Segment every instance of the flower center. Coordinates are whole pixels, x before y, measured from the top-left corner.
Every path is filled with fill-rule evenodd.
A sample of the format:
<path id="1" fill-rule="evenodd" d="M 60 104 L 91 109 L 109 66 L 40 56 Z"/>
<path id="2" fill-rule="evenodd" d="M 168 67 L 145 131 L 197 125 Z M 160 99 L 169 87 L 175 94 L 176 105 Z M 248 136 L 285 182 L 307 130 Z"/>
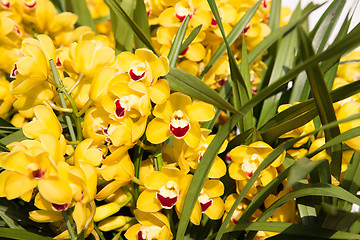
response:
<path id="1" fill-rule="evenodd" d="M 215 27 L 216 25 L 217 27 L 217 22 L 215 18 L 212 18 L 211 22 L 211 26 Z"/>
<path id="2" fill-rule="evenodd" d="M 236 209 L 235 210 L 231 218 L 231 220 L 235 225 L 239 222 L 238 221 L 240 218 L 245 208 L 243 205 L 243 203 L 240 203 Z"/>
<path id="3" fill-rule="evenodd" d="M 138 240 L 149 240 L 158 239 L 160 235 L 161 231 L 161 228 L 157 226 L 141 226 L 140 229 L 137 234 L 138 238 Z"/>
<path id="4" fill-rule="evenodd" d="M 176 110 L 178 111 L 175 111 L 171 120 L 169 128 L 170 128 L 170 130 L 176 138 L 183 138 L 189 130 L 190 128 L 190 124 L 185 118 L 184 120 L 185 116 L 184 113 L 180 110 Z"/>
<path id="5" fill-rule="evenodd" d="M 158 194 L 157 192 L 156 196 L 163 208 L 167 209 L 171 209 L 174 206 L 178 199 L 179 194 L 179 190 L 178 186 L 175 182 L 170 180 L 160 188 Z"/>
<path id="6" fill-rule="evenodd" d="M 36 169 L 38 170 L 32 171 L 33 178 L 34 177 L 36 179 L 40 179 L 44 177 L 45 173 L 46 172 L 40 169 Z"/>
<path id="7" fill-rule="evenodd" d="M 145 77 L 146 73 L 146 68 L 147 70 L 145 63 L 137 61 L 133 61 L 130 66 L 129 74 L 130 78 L 134 81 L 142 80 Z"/>
<path id="8" fill-rule="evenodd" d="M 204 192 L 202 189 L 201 192 L 198 198 L 198 200 L 199 200 L 202 211 L 203 212 L 204 212 L 212 205 L 213 201 L 208 194 L 204 193 Z"/>
<path id="9" fill-rule="evenodd" d="M 54 210 L 59 211 L 63 211 L 67 209 L 70 204 L 70 203 L 63 204 L 59 204 L 51 203 L 52 206 Z"/>
<path id="10" fill-rule="evenodd" d="M 115 110 L 115 115 L 117 118 L 121 118 L 125 115 L 126 111 L 128 111 L 130 110 L 130 106 L 129 101 L 130 100 L 128 96 L 125 96 L 120 99 L 116 99 L 115 102 L 116 109 Z"/>
<path id="11" fill-rule="evenodd" d="M 242 163 L 241 168 L 244 172 L 249 178 L 253 175 L 254 171 L 257 169 L 258 163 L 259 162 L 257 157 L 258 155 L 257 154 L 253 154 L 250 159 L 250 162 L 249 159 L 244 159 L 243 164 Z M 254 155 L 257 155 L 257 156 L 254 157 Z"/>
<path id="12" fill-rule="evenodd" d="M 182 4 L 182 2 L 181 2 L 175 5 L 175 15 L 181 22 L 185 19 L 188 14 L 191 19 L 192 15 L 192 11 L 187 7 Z"/>

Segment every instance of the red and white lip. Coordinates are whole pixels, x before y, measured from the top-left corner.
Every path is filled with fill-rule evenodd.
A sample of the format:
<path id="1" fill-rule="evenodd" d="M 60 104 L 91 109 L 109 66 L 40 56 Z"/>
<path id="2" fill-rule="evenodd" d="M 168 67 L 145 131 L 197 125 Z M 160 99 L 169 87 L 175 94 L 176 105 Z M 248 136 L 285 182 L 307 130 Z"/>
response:
<path id="1" fill-rule="evenodd" d="M 260 164 L 260 156 L 258 154 L 254 154 L 249 158 L 251 159 L 244 159 L 243 164 L 242 163 L 241 168 L 248 177 L 250 178 L 256 170 L 258 165 Z"/>
<path id="2" fill-rule="evenodd" d="M 143 226 L 145 225 L 141 226 L 139 231 L 137 233 L 138 240 L 139 240 L 158 239 L 160 235 L 162 228 L 161 228 L 158 226 Z"/>
<path id="3" fill-rule="evenodd" d="M 130 66 L 128 73 L 130 77 L 133 81 L 138 81 L 144 79 L 146 75 L 147 69 L 147 68 L 146 64 L 142 62 L 134 61 Z"/>
<path id="4" fill-rule="evenodd" d="M 158 199 L 162 207 L 166 209 L 170 209 L 175 205 L 178 200 L 179 192 L 179 188 L 177 184 L 173 181 L 168 181 L 167 183 L 162 186 L 156 194 L 156 198 Z"/>
<path id="5" fill-rule="evenodd" d="M 200 203 L 201 209 L 203 213 L 213 204 L 213 201 L 208 194 L 206 194 L 202 189 L 201 192 L 198 198 L 198 199 Z"/>
<path id="6" fill-rule="evenodd" d="M 188 8 L 185 7 L 181 5 L 181 1 L 179 5 L 178 3 L 175 7 L 175 17 L 179 19 L 182 22 L 186 17 L 187 16 L 189 15 L 190 19 L 192 16 L 192 11 Z"/>
<path id="7" fill-rule="evenodd" d="M 67 209 L 69 207 L 70 203 L 63 204 L 59 204 L 51 203 L 52 208 L 57 211 L 63 211 Z"/>
<path id="8" fill-rule="evenodd" d="M 181 110 L 178 110 L 174 112 L 173 116 L 169 125 L 169 128 L 172 133 L 174 136 L 175 137 L 179 139 L 183 138 L 190 129 L 190 124 L 188 120 L 187 122 L 185 115 Z"/>
<path id="9" fill-rule="evenodd" d="M 16 75 L 19 73 L 17 68 L 17 64 L 14 64 L 13 70 L 12 68 L 10 75 L 10 78 L 16 78 Z"/>

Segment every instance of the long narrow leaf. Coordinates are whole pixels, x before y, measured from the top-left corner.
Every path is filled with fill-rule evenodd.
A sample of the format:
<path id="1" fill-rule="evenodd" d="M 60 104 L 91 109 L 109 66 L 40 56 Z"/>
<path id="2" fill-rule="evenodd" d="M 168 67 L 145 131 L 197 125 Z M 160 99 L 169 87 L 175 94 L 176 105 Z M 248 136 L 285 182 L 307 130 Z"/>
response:
<path id="1" fill-rule="evenodd" d="M 51 240 L 54 238 L 42 236 L 28 231 L 16 229 L 12 229 L 0 227 L 0 237 L 4 238 L 20 240 L 35 240 L 33 239 L 42 240 Z"/>
<path id="2" fill-rule="evenodd" d="M 181 53 L 180 50 L 183 40 L 185 36 L 186 31 L 188 27 L 189 19 L 190 19 L 188 14 L 182 22 L 180 26 L 172 44 L 168 55 L 169 63 L 169 67 L 175 67 L 179 54 Z"/>
<path id="3" fill-rule="evenodd" d="M 148 48 L 154 52 L 155 54 L 156 52 L 156 51 L 153 47 L 150 41 L 142 31 L 139 27 L 131 18 L 119 4 L 118 1 L 114 0 L 106 0 L 106 2 L 112 11 L 118 16 L 126 20 L 127 24 L 128 23 L 132 30 L 136 35 L 146 46 Z"/>
<path id="4" fill-rule="evenodd" d="M 81 25 L 89 26 L 95 33 L 96 31 L 94 21 L 91 16 L 90 12 L 88 8 L 85 0 L 75 0 L 77 1 L 72 1 L 73 12 L 78 16 L 78 24 Z"/>
<path id="5" fill-rule="evenodd" d="M 226 101 L 220 95 L 199 79 L 189 73 L 176 68 L 170 68 L 170 72 L 165 76 L 172 90 L 181 92 L 199 100 L 209 103 L 219 108 L 235 113 L 239 113 L 233 106 Z"/>

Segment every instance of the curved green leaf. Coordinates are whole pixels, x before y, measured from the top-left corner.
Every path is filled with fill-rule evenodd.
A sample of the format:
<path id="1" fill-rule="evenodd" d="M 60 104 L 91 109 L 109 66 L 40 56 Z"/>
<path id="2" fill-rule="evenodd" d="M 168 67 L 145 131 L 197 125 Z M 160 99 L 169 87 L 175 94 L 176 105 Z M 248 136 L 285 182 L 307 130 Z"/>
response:
<path id="1" fill-rule="evenodd" d="M 42 236 L 28 231 L 16 229 L 12 229 L 8 228 L 0 227 L 0 237 L 7 239 L 26 240 L 35 240 L 33 239 L 42 240 L 51 240 L 54 238 Z"/>
<path id="2" fill-rule="evenodd" d="M 165 76 L 168 81 L 169 85 L 172 90 L 181 92 L 191 97 L 211 104 L 219 108 L 227 110 L 234 113 L 240 113 L 229 103 L 216 92 L 203 82 L 199 79 L 189 73 L 176 68 L 170 68 L 169 73 Z"/>
<path id="3" fill-rule="evenodd" d="M 188 27 L 189 20 L 190 18 L 188 14 L 182 22 L 176 34 L 172 44 L 168 55 L 169 63 L 169 67 L 175 67 L 178 57 L 181 52 L 180 50 L 183 40 L 185 36 L 186 31 Z"/>
<path id="4" fill-rule="evenodd" d="M 73 12 L 78 16 L 78 21 L 76 22 L 80 25 L 82 25 L 89 26 L 95 33 L 97 32 L 95 26 L 94 20 L 92 18 L 90 12 L 88 8 L 85 0 L 78 0 L 74 1 L 71 1 L 72 5 Z"/>

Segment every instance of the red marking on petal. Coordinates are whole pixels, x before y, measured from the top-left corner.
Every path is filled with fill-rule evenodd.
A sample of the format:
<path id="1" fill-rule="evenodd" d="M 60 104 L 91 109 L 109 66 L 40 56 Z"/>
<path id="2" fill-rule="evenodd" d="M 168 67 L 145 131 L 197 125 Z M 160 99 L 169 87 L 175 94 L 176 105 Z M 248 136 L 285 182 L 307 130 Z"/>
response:
<path id="1" fill-rule="evenodd" d="M 219 86 L 223 86 L 225 84 L 226 80 L 227 79 L 222 79 L 217 82 Z"/>
<path id="2" fill-rule="evenodd" d="M 216 19 L 212 18 L 211 22 L 211 26 L 215 27 L 216 25 L 217 27 L 217 23 Z"/>
<path id="3" fill-rule="evenodd" d="M 178 197 L 177 196 L 173 198 L 167 197 L 165 197 L 158 193 L 156 193 L 156 197 L 160 202 L 161 206 L 165 208 L 172 208 L 176 203 L 178 199 Z"/>
<path id="4" fill-rule="evenodd" d="M 208 202 L 204 203 L 202 203 L 200 202 L 202 212 L 204 212 L 212 205 L 213 201 L 211 198 Z"/>
<path id="5" fill-rule="evenodd" d="M 26 7 L 31 9 L 35 7 L 37 3 L 37 1 L 33 1 L 33 3 L 29 4 L 28 3 L 24 3 L 24 4 Z"/>
<path id="6" fill-rule="evenodd" d="M 250 26 L 248 26 L 244 28 L 243 33 L 245 33 L 249 30 Z"/>
<path id="7" fill-rule="evenodd" d="M 189 48 L 189 46 L 188 46 L 178 55 L 180 56 L 184 56 L 188 50 Z"/>
<path id="8" fill-rule="evenodd" d="M 267 8 L 267 5 L 266 0 L 264 0 L 263 3 L 263 7 L 266 8 Z"/>
<path id="9" fill-rule="evenodd" d="M 257 94 L 257 89 L 255 88 L 252 89 L 252 93 L 253 95 Z"/>
<path id="10" fill-rule="evenodd" d="M 56 60 L 56 65 L 57 67 L 61 67 L 62 65 L 62 64 L 59 57 L 57 57 Z"/>
<path id="11" fill-rule="evenodd" d="M 236 225 L 238 222 L 238 220 L 237 220 L 233 217 L 232 216 L 231 221 Z"/>
<path id="12" fill-rule="evenodd" d="M 42 169 L 37 169 L 39 170 L 32 171 L 32 174 L 35 179 L 39 179 L 43 178 L 43 177 L 45 173 L 45 171 L 40 170 Z"/>
<path id="13" fill-rule="evenodd" d="M 138 240 L 146 240 L 144 237 L 143 239 L 143 235 L 142 231 L 139 231 L 137 232 Z"/>
<path id="14" fill-rule="evenodd" d="M 11 72 L 10 75 L 11 78 L 16 78 L 17 73 L 18 75 L 17 64 L 14 64 L 14 67 Z"/>
<path id="15" fill-rule="evenodd" d="M 183 138 L 186 134 L 190 128 L 190 124 L 188 124 L 184 127 L 175 127 L 170 124 L 170 130 L 176 138 Z"/>
<path id="16" fill-rule="evenodd" d="M 184 19 L 185 19 L 187 15 L 179 15 L 176 13 L 175 15 L 182 23 Z M 191 19 L 192 15 L 193 14 L 189 14 L 189 19 Z"/>
<path id="17" fill-rule="evenodd" d="M 63 211 L 67 209 L 70 204 L 70 203 L 63 204 L 59 204 L 51 203 L 52 207 L 57 211 Z"/>
<path id="18" fill-rule="evenodd" d="M 21 34 L 20 30 L 18 25 L 14 25 L 14 30 L 16 33 L 16 34 L 20 36 Z"/>
<path id="19" fill-rule="evenodd" d="M 254 172 L 245 172 L 245 173 L 250 179 L 252 177 L 253 173 Z"/>
<path id="20" fill-rule="evenodd" d="M 1 4 L 2 7 L 9 9 L 10 7 L 10 1 L 2 1 Z"/>
<path id="21" fill-rule="evenodd" d="M 144 79 L 145 73 L 144 71 L 140 76 L 135 74 L 132 69 L 131 68 L 129 72 L 129 76 L 130 76 L 132 80 L 137 81 L 142 79 L 143 77 Z"/>
<path id="22" fill-rule="evenodd" d="M 147 16 L 149 17 L 151 15 L 151 11 L 149 11 L 151 10 L 147 11 Z"/>
<path id="23" fill-rule="evenodd" d="M 118 118 L 120 118 L 124 116 L 126 111 L 126 109 L 121 106 L 120 99 L 116 99 L 115 102 L 116 108 L 115 113 Z"/>

